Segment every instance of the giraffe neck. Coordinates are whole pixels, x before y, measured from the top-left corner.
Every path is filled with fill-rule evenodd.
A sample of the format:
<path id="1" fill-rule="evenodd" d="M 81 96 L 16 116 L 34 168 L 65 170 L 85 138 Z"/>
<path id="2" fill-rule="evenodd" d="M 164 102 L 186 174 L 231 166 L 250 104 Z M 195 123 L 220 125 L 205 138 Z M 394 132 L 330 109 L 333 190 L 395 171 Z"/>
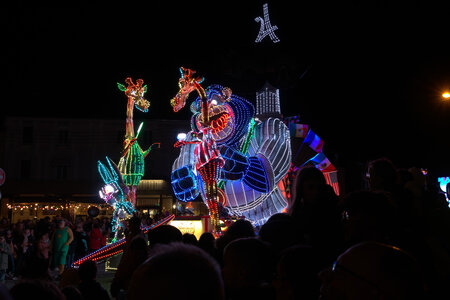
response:
<path id="1" fill-rule="evenodd" d="M 130 139 L 133 138 L 134 138 L 134 125 L 133 118 L 134 102 L 133 98 L 129 97 L 128 98 L 127 106 L 126 121 L 126 132 L 125 137 Z"/>
<path id="2" fill-rule="evenodd" d="M 196 82 L 194 82 L 194 87 L 199 95 L 201 99 L 201 110 L 203 119 L 203 123 L 208 126 L 209 126 L 209 107 L 206 95 L 204 90 L 201 86 L 201 85 Z"/>

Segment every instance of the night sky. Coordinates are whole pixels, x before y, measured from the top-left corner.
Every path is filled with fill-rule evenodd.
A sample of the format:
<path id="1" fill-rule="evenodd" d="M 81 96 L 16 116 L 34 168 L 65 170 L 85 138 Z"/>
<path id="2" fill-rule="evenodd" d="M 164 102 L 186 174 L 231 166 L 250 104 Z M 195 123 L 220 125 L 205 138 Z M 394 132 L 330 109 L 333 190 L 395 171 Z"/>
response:
<path id="1" fill-rule="evenodd" d="M 189 109 L 174 114 L 168 101 L 177 93 L 178 67 L 183 66 L 196 70 L 205 77 L 204 86 L 217 83 L 230 87 L 234 93 L 255 102 L 255 91 L 261 88 L 266 80 L 280 89 L 282 111 L 285 116 L 296 115 L 325 141 L 324 152 L 337 166 L 345 166 L 384 156 L 390 157 L 398 167 L 426 167 L 438 174 L 450 175 L 450 119 L 450 102 L 442 102 L 441 94 L 450 87 L 450 50 L 444 43 L 449 40 L 450 23 L 440 19 L 440 14 L 444 9 L 437 6 L 412 4 L 408 2 L 393 5 L 388 1 L 358 1 L 338 2 L 300 1 L 294 5 L 289 1 L 268 1 L 271 23 L 279 28 L 276 33 L 282 42 L 275 44 L 267 37 L 259 44 L 254 43 L 260 26 L 254 19 L 263 15 L 262 1 L 212 1 L 199 4 L 187 0 L 180 4 L 173 1 L 84 1 L 63 4 L 55 1 L 20 2 L 0 11 L 2 46 L 0 52 L 0 71 L 3 88 L 0 110 L 0 116 L 30 116 L 96 118 L 125 118 L 125 97 L 116 87 L 116 82 L 123 82 L 125 77 L 142 78 L 149 86 L 148 99 L 152 102 L 147 118 L 189 119 Z"/>

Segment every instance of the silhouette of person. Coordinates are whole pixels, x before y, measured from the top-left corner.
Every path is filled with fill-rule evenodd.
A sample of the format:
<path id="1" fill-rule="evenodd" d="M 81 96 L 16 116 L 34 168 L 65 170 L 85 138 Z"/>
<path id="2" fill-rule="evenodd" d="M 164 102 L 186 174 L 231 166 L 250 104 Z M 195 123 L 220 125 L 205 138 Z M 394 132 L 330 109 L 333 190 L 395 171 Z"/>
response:
<path id="1" fill-rule="evenodd" d="M 80 284 L 78 285 L 78 289 L 83 297 L 84 300 L 110 300 L 109 294 L 100 284 L 96 279 L 97 273 L 97 265 L 94 261 L 90 260 L 86 260 L 79 266 L 78 272 L 80 280 Z"/>
<path id="2" fill-rule="evenodd" d="M 145 262 L 139 266 L 132 276 L 127 296 L 127 300 L 138 300 L 148 298 L 155 300 L 174 300 L 185 299 L 208 300 L 224 300 L 224 291 L 222 278 L 219 265 L 211 256 L 196 246 L 176 242 L 169 244 L 160 244 L 155 247 L 153 255 Z"/>
<path id="3" fill-rule="evenodd" d="M 363 242 L 352 247 L 340 255 L 332 267 L 320 272 L 319 276 L 322 280 L 321 293 L 321 299 L 346 299 L 350 300 L 357 299 L 386 299 L 407 300 L 424 299 L 424 288 L 421 271 L 416 261 L 410 254 L 399 248 L 386 244 L 375 242 Z"/>

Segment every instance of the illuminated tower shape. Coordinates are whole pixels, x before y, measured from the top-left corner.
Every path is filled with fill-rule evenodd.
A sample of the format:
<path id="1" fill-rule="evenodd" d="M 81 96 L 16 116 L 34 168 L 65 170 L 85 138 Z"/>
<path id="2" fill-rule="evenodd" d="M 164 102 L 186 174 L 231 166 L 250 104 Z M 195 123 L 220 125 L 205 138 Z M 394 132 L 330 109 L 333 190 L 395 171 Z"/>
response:
<path id="1" fill-rule="evenodd" d="M 272 26 L 269 18 L 268 5 L 266 2 L 264 5 L 263 3 L 263 14 L 264 12 L 263 18 L 259 17 L 255 17 L 255 21 L 260 23 L 260 30 L 257 37 L 255 41 L 257 43 L 261 42 L 266 36 L 269 36 L 272 42 L 276 43 L 280 42 L 279 38 L 276 36 L 275 32 L 278 28 L 276 25 Z"/>
<path id="2" fill-rule="evenodd" d="M 279 89 L 275 88 L 266 81 L 265 85 L 263 87 L 260 91 L 256 92 L 256 117 L 263 121 L 271 117 L 276 118 L 282 118 L 280 107 Z"/>

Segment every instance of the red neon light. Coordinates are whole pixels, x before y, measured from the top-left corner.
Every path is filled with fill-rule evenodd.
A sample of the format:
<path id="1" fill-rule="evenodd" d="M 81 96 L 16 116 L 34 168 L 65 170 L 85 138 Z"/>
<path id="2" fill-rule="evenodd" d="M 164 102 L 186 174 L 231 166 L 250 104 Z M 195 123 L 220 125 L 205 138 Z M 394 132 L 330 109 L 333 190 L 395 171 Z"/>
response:
<path id="1" fill-rule="evenodd" d="M 216 133 L 224 129 L 228 123 L 229 115 L 227 114 L 222 114 L 218 119 L 214 120 L 211 121 L 212 132 L 215 133 Z"/>
<path id="2" fill-rule="evenodd" d="M 123 248 L 116 251 L 113 250 L 127 243 L 125 239 L 122 239 L 114 243 L 108 245 L 82 258 L 73 263 L 73 266 L 78 266 L 85 261 L 90 259 L 96 261 L 121 253 L 123 250 Z M 145 235 L 149 231 L 162 225 L 168 223 L 174 219 L 176 215 L 171 215 L 155 224 L 148 226 L 143 229 Z M 114 252 L 106 253 L 110 251 L 115 251 Z"/>

